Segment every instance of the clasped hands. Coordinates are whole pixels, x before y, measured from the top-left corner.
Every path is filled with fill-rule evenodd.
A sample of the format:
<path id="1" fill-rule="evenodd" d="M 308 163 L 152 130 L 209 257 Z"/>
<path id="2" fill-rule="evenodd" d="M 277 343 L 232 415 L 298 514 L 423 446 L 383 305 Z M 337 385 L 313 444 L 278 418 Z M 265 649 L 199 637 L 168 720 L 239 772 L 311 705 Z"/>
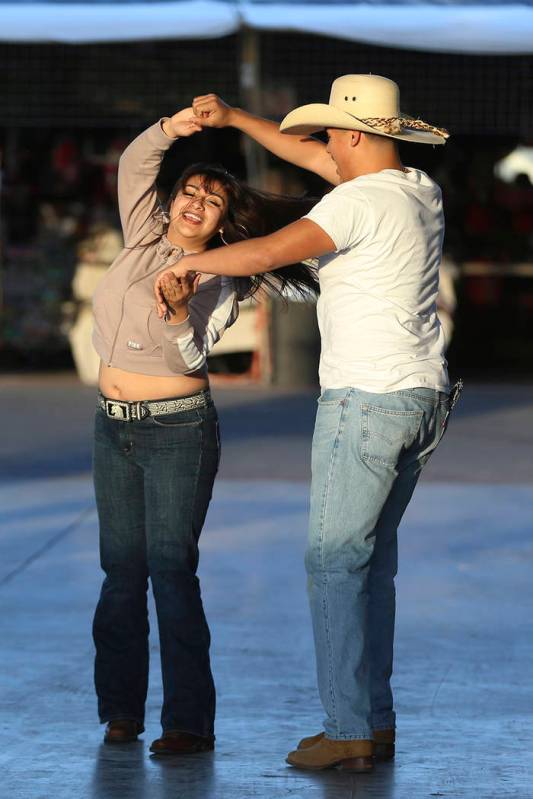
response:
<path id="1" fill-rule="evenodd" d="M 201 274 L 189 270 L 185 262 L 187 258 L 183 258 L 179 263 L 158 275 L 155 280 L 154 289 L 156 304 L 159 318 L 165 318 L 168 323 L 177 324 L 185 320 L 188 314 L 188 301 L 196 294 Z"/>

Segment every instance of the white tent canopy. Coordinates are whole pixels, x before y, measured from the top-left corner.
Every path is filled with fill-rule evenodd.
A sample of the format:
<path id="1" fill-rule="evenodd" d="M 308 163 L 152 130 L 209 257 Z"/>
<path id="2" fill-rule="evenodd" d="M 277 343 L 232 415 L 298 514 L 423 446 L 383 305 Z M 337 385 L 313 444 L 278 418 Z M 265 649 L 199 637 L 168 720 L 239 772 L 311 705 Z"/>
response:
<path id="1" fill-rule="evenodd" d="M 482 54 L 533 54 L 533 6 L 530 2 L 469 4 L 462 2 L 411 2 L 407 0 L 386 4 L 379 2 L 273 2 L 225 2 L 221 0 L 162 0 L 154 2 L 130 2 L 126 0 L 111 2 L 4 2 L 0 1 L 0 42 L 26 42 L 87 43 L 135 41 L 161 39 L 202 39 L 229 35 L 246 26 L 256 30 L 287 31 L 318 34 L 383 46 L 439 52 Z"/>
<path id="2" fill-rule="evenodd" d="M 214 0 L 185 0 L 176 2 L 164 0 L 160 2 L 55 3 L 51 2 L 29 3 L 0 3 L 0 42 L 44 42 L 77 43 L 119 42 L 164 39 L 214 38 L 236 32 L 240 26 L 240 17 L 235 5 Z"/>

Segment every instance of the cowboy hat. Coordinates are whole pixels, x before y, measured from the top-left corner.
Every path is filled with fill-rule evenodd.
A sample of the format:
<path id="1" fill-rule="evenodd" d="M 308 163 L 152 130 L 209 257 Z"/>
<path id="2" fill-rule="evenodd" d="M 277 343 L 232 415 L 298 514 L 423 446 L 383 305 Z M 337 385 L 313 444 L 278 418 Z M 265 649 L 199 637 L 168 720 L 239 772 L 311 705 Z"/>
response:
<path id="1" fill-rule="evenodd" d="M 421 120 L 409 117 L 401 113 L 399 105 L 399 87 L 394 81 L 377 75 L 354 75 L 341 76 L 332 83 L 329 104 L 315 103 L 299 107 L 289 113 L 280 124 L 281 132 L 307 135 L 328 128 L 337 128 L 358 131 L 380 135 L 404 141 L 428 144 L 444 144 L 450 134 L 444 129 L 435 127 Z"/>

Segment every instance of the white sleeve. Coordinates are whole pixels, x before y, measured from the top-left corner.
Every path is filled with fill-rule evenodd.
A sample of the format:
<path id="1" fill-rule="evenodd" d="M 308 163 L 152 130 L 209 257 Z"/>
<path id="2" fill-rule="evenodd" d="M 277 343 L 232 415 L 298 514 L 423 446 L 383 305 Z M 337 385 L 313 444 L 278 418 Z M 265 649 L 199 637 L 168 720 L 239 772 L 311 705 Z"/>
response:
<path id="1" fill-rule="evenodd" d="M 168 367 L 177 374 L 188 374 L 196 372 L 204 367 L 209 353 L 228 327 L 236 321 L 239 311 L 237 296 L 232 280 L 223 279 L 222 286 L 220 279 L 212 279 L 189 301 L 189 317 L 181 323 L 174 325 L 164 323 L 162 339 L 163 356 Z"/>
<path id="2" fill-rule="evenodd" d="M 368 204 L 362 192 L 352 188 L 348 191 L 342 184 L 323 197 L 321 201 L 304 217 L 319 225 L 330 237 L 333 241 L 337 252 L 356 246 L 361 242 L 368 231 Z"/>

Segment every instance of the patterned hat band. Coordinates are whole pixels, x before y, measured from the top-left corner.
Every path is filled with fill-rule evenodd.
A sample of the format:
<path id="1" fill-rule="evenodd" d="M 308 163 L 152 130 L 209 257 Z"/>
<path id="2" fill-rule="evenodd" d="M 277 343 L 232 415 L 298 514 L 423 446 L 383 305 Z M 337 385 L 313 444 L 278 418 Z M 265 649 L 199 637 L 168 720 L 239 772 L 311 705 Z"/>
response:
<path id="1" fill-rule="evenodd" d="M 422 120 L 408 117 L 375 117 L 373 118 L 362 118 L 360 121 L 384 134 L 391 135 L 399 135 L 406 129 L 417 130 L 434 134 L 448 140 L 450 133 L 445 129 L 431 125 Z"/>

